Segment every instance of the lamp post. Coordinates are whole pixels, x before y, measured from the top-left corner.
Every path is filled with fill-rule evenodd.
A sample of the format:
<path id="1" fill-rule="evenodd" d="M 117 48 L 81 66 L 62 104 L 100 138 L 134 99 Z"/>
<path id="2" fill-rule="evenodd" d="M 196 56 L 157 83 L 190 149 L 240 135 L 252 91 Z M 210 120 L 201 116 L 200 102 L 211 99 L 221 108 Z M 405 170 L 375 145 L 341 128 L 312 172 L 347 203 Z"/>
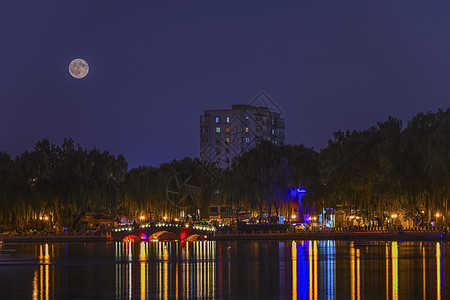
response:
<path id="1" fill-rule="evenodd" d="M 397 218 L 397 214 L 395 213 L 394 212 L 391 216 L 391 218 L 394 220 L 392 222 L 394 226 L 394 230 L 395 228 L 395 219 Z"/>

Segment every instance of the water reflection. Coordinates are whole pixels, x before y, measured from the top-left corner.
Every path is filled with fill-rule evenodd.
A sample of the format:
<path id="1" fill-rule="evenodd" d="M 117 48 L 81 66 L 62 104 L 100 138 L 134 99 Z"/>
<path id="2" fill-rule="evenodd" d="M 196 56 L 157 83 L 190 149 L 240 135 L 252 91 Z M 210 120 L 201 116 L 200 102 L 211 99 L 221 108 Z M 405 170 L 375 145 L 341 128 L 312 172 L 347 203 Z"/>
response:
<path id="1" fill-rule="evenodd" d="M 350 286 L 351 298 L 353 300 L 355 300 L 355 250 L 353 242 L 350 245 L 350 271 L 351 277 L 350 281 L 351 287 Z"/>
<path id="2" fill-rule="evenodd" d="M 188 243 L 164 242 L 152 242 L 130 243 L 116 242 L 115 247 L 116 261 L 123 262 L 116 264 L 116 299 L 135 298 L 146 299 L 155 294 L 159 299 L 184 298 L 203 298 L 215 296 L 216 276 L 216 250 L 214 242 L 192 242 Z M 139 249 L 138 260 L 138 265 L 132 259 L 136 259 L 133 255 L 134 248 Z M 140 268 L 138 272 L 133 268 Z"/>
<path id="3" fill-rule="evenodd" d="M 394 241 L 391 246 L 392 254 L 392 296 L 393 300 L 397 300 L 398 298 L 398 245 L 396 241 Z"/>
<path id="4" fill-rule="evenodd" d="M 139 299 L 212 298 L 216 299 L 241 298 L 324 299 L 356 299 L 375 298 L 398 299 L 402 298 L 447 299 L 446 288 L 450 283 L 444 275 L 448 270 L 450 243 L 432 242 L 368 242 L 322 241 L 243 241 L 201 242 L 82 243 L 66 245 L 62 243 L 22 245 L 22 252 L 32 253 L 39 264 L 28 264 L 30 272 L 16 276 L 26 283 L 27 298 L 38 299 L 70 299 L 74 291 L 81 297 L 98 294 L 99 298 L 114 299 Z M 1 277 L 2 290 L 18 285 L 13 278 Z M 0 289 L 0 299 L 8 299 L 3 297 Z M 5 283 L 8 278 L 10 283 Z"/>
<path id="5" fill-rule="evenodd" d="M 426 298 L 426 261 L 425 257 L 426 257 L 425 251 L 425 247 L 424 247 L 423 243 L 421 243 L 422 253 L 422 281 L 423 299 L 425 300 Z"/>
<path id="6" fill-rule="evenodd" d="M 440 300 L 441 298 L 441 245 L 438 241 L 436 244 L 436 258 L 437 284 L 437 299 Z"/>
<path id="7" fill-rule="evenodd" d="M 33 288 L 32 299 L 35 300 L 41 300 L 50 299 L 50 294 L 54 294 L 51 290 L 54 286 L 53 277 L 54 279 L 53 268 L 50 271 L 50 252 L 53 253 L 53 244 L 51 247 L 51 251 L 49 251 L 49 244 L 42 245 L 42 243 L 39 247 L 39 265 L 38 269 L 34 271 L 33 283 L 32 284 Z"/>
<path id="8" fill-rule="evenodd" d="M 297 299 L 298 296 L 297 291 L 298 287 L 297 268 L 297 245 L 296 241 L 292 241 L 292 286 L 292 299 Z"/>
<path id="9" fill-rule="evenodd" d="M 140 276 L 141 282 L 140 280 L 141 293 L 140 295 L 141 299 L 146 299 L 146 288 L 147 268 L 147 263 L 145 262 L 147 258 L 146 243 L 142 242 L 140 245 L 139 262 L 140 260 Z"/>
<path id="10" fill-rule="evenodd" d="M 335 241 L 299 241 L 301 242 L 292 241 L 292 299 L 335 299 L 336 281 Z M 324 259 L 320 259 L 319 255 L 322 255 Z"/>
<path id="11" fill-rule="evenodd" d="M 389 281 L 389 267 L 390 257 L 389 255 L 390 251 L 390 247 L 388 243 L 386 243 L 385 248 L 385 258 L 386 264 L 385 269 L 386 283 L 385 281 L 386 293 L 386 299 L 389 299 L 389 286 L 390 288 Z"/>

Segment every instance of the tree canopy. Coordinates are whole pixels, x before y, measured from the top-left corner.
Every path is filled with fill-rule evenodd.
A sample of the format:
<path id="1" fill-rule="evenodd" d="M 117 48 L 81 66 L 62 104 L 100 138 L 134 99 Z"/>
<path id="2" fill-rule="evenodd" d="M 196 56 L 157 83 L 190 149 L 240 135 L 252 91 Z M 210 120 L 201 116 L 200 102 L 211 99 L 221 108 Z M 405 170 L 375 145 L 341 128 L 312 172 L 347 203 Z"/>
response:
<path id="1" fill-rule="evenodd" d="M 384 219 L 392 211 L 399 211 L 419 224 L 430 221 L 435 212 L 440 212 L 448 219 L 448 201 L 450 194 L 450 109 L 435 112 L 419 113 L 404 125 L 400 120 L 391 117 L 365 130 L 337 131 L 320 152 L 302 145 L 275 145 L 265 142 L 235 158 L 230 168 L 221 170 L 214 165 L 201 162 L 198 158 L 186 158 L 166 163 L 156 167 L 142 166 L 129 170 L 124 156 L 94 149 L 88 150 L 74 143 L 72 139 L 65 140 L 61 145 L 55 145 L 44 139 L 36 144 L 32 151 L 26 151 L 14 158 L 5 152 L 0 152 L 0 227 L 20 229 L 43 216 L 48 216 L 53 225 L 75 230 L 86 214 L 97 213 L 134 216 L 145 214 L 156 220 L 164 216 L 172 218 L 182 215 L 195 219 L 208 217 L 210 203 L 217 202 L 233 206 L 237 210 L 252 211 L 261 217 L 265 211 L 270 215 L 288 214 L 293 205 L 292 195 L 288 192 L 294 188 L 303 187 L 309 190 L 303 200 L 319 209 L 329 207 L 342 209 L 350 214 L 356 212 L 368 219 Z"/>

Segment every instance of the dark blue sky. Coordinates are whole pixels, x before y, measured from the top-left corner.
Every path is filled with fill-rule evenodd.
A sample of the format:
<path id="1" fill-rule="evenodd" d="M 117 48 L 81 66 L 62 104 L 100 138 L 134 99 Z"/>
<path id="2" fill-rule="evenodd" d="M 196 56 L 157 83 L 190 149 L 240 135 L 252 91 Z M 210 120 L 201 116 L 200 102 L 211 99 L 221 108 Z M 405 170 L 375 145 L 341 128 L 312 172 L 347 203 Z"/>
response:
<path id="1" fill-rule="evenodd" d="M 0 56 L 2 60 L 0 76 L 0 149 L 15 155 L 32 148 L 39 139 L 47 138 L 58 145 L 65 136 L 88 148 L 96 147 L 117 154 L 124 154 L 132 168 L 141 164 L 154 165 L 186 156 L 197 156 L 199 152 L 199 117 L 204 109 L 227 108 L 236 103 L 249 103 L 260 90 L 265 90 L 284 111 L 287 143 L 301 143 L 321 149 L 338 129 L 364 129 L 391 115 L 405 121 L 418 112 L 448 107 L 450 90 L 450 1 L 437 1 L 270 1 L 29 1 L 0 1 Z M 91 65 L 89 75 L 81 80 L 73 79 L 67 71 L 70 60 L 81 57 Z"/>

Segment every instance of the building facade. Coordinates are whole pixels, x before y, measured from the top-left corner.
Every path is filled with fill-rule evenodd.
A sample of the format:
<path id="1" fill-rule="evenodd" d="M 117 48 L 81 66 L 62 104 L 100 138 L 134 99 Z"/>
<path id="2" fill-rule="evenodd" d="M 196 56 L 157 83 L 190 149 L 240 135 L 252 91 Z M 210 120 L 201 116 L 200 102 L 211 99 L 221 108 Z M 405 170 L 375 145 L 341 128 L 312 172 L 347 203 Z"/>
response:
<path id="1" fill-rule="evenodd" d="M 266 107 L 258 107 L 250 105 L 232 105 L 232 109 L 206 110 L 200 118 L 200 158 L 203 162 L 210 163 L 216 163 L 217 167 L 224 168 L 230 167 L 233 158 L 253 148 L 263 141 L 268 141 L 272 143 L 281 145 L 285 143 L 285 131 L 284 121 L 278 112 L 272 111 Z"/>

